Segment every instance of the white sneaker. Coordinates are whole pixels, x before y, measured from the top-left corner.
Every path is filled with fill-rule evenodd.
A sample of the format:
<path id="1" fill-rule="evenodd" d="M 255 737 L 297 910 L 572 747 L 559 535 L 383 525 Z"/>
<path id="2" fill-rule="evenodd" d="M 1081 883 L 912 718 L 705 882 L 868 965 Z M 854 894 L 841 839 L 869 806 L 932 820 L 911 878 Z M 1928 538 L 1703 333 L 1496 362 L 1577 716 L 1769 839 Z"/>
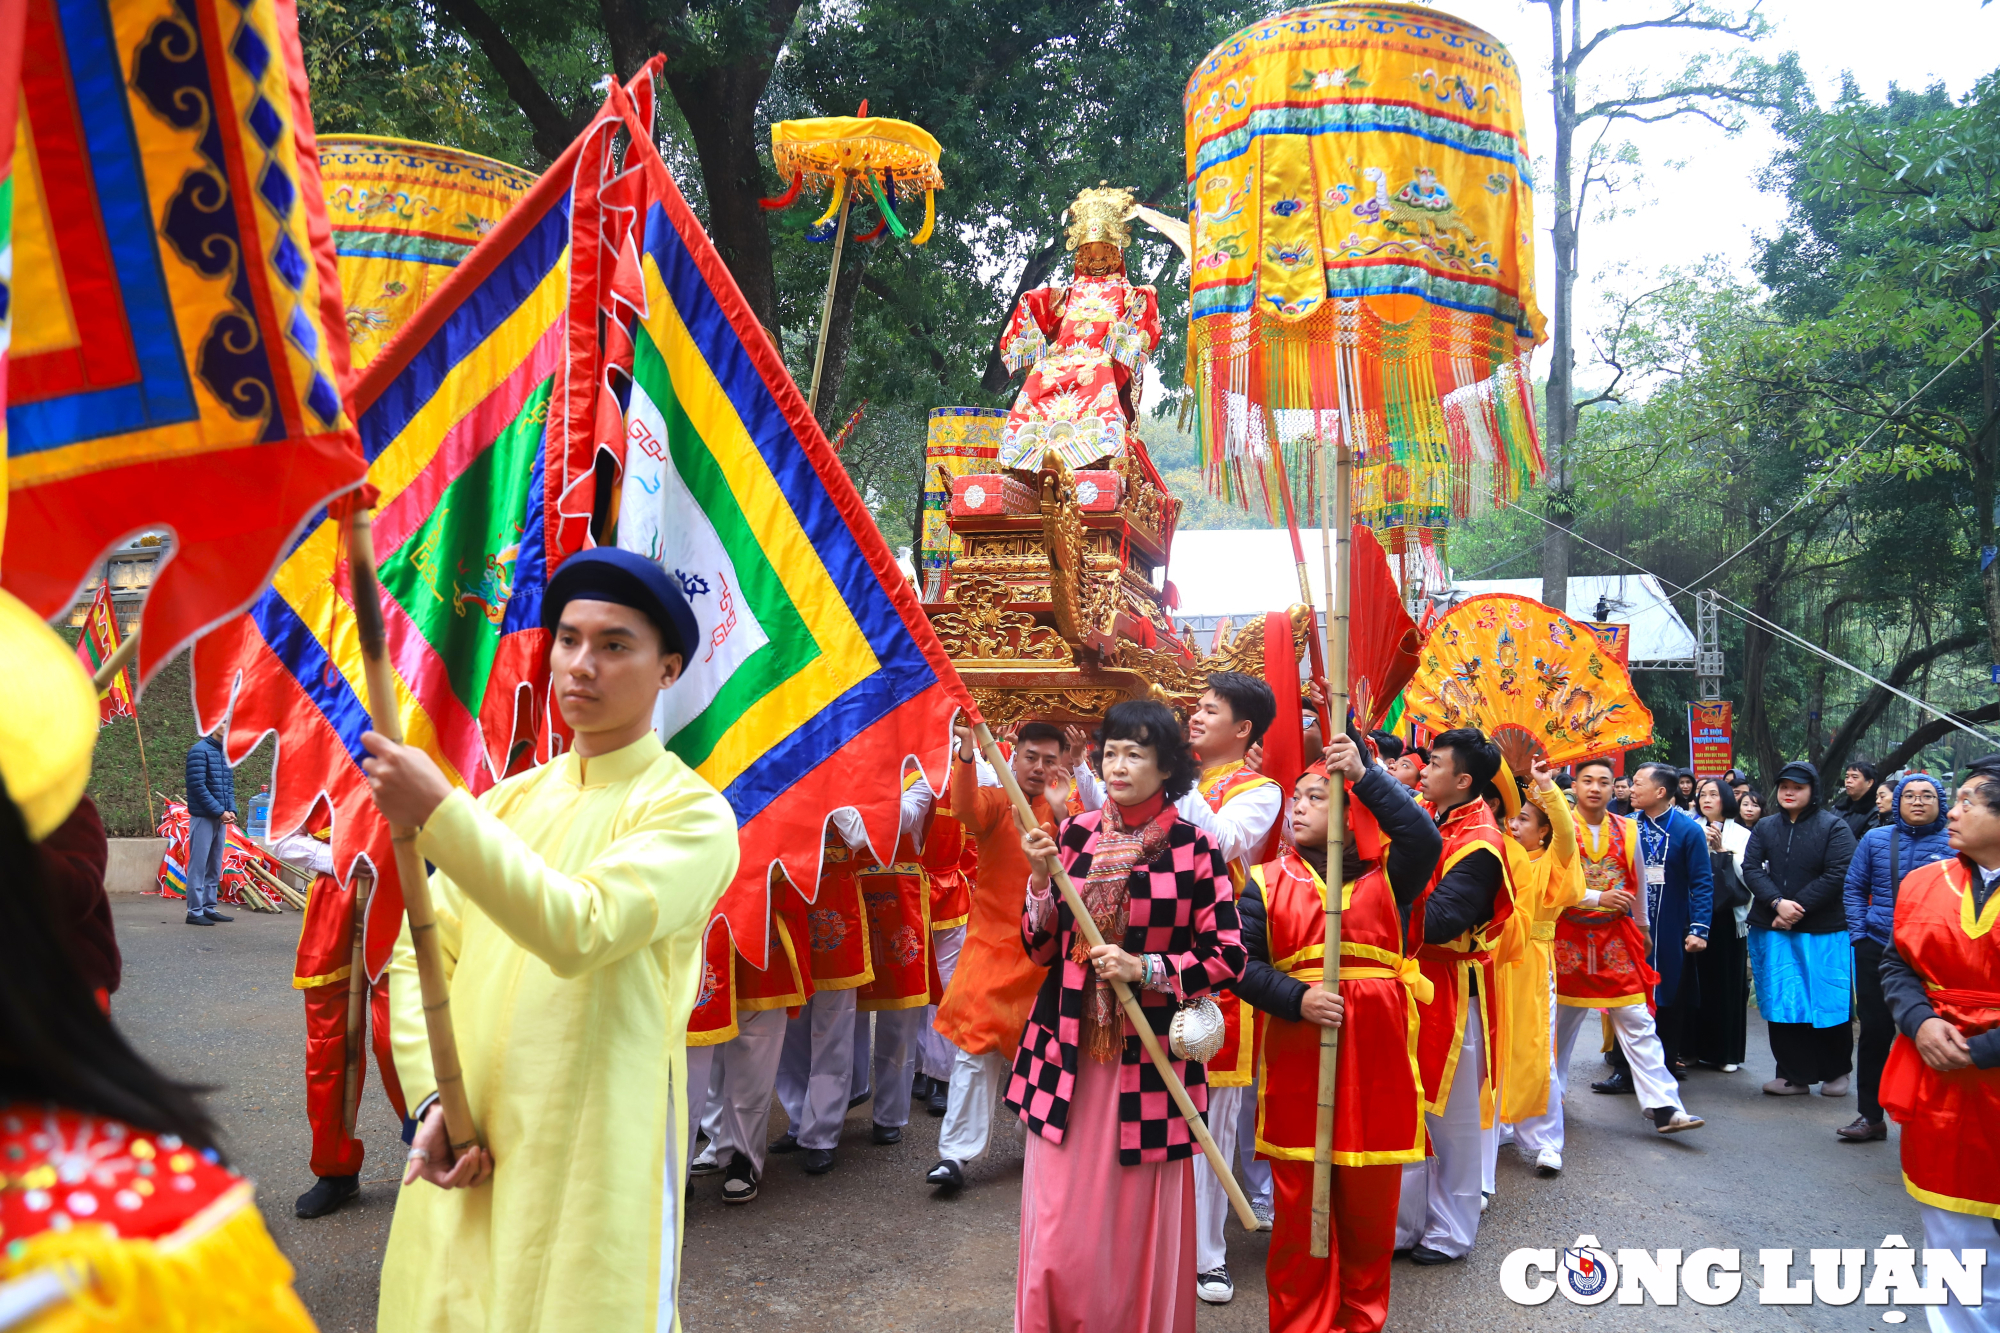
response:
<path id="1" fill-rule="evenodd" d="M 1274 1211 L 1270 1205 L 1252 1202 L 1252 1211 L 1258 1222 L 1257 1230 L 1269 1232 L 1272 1228 L 1274 1220 Z"/>
<path id="2" fill-rule="evenodd" d="M 1538 1153 L 1535 1163 L 1537 1173 L 1544 1177 L 1553 1177 L 1561 1172 L 1563 1165 L 1561 1153 L 1551 1148 L 1544 1148 Z"/>
<path id="3" fill-rule="evenodd" d="M 1820 1087 L 1820 1095 L 1829 1098 L 1840 1098 L 1846 1096 L 1850 1089 L 1850 1079 L 1848 1075 L 1843 1075 L 1834 1079 L 1825 1081 Z"/>
<path id="4" fill-rule="evenodd" d="M 1482 1192 L 1480 1211 L 1482 1215 L 1487 1211 L 1493 1194 L 1486 1192 Z"/>
<path id="5" fill-rule="evenodd" d="M 1234 1295 L 1233 1283 L 1226 1269 L 1220 1267 L 1197 1276 L 1196 1293 L 1199 1299 L 1206 1303 L 1219 1305 L 1230 1303 Z"/>
<path id="6" fill-rule="evenodd" d="M 688 1172 L 689 1176 L 696 1176 L 716 1173 L 722 1169 L 713 1143 L 708 1143 L 690 1162 Z"/>

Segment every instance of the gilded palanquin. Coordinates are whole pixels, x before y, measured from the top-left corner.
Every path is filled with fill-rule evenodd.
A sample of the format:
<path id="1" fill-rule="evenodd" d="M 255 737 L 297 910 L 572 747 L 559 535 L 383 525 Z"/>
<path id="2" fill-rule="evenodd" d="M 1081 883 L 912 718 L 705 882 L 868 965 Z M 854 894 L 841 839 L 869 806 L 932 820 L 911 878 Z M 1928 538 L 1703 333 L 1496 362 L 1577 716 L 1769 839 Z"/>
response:
<path id="1" fill-rule="evenodd" d="M 1143 456 L 1127 450 L 1102 469 L 1072 472 L 1050 452 L 1040 473 L 984 473 L 958 478 L 946 520 L 960 547 L 939 578 L 927 579 L 925 611 L 985 717 L 996 724 L 1024 719 L 1093 722 L 1119 701 L 1151 695 L 1185 708 L 1199 697 L 1212 671 L 1237 670 L 1263 676 L 1265 621 L 1257 617 L 1232 641 L 1204 658 L 1177 635 L 1155 581 L 1166 565 L 1180 506 Z M 1292 608 L 1294 656 L 1304 650 L 1308 614 L 1303 606 Z"/>

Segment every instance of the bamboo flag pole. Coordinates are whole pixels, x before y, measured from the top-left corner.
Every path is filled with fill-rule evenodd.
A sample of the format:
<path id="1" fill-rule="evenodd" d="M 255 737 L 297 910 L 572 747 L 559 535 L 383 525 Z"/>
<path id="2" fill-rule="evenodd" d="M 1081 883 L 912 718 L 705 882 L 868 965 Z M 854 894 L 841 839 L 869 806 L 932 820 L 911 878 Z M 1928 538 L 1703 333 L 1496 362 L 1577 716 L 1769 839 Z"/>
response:
<path id="1" fill-rule="evenodd" d="M 1336 446 L 1332 489 L 1335 514 L 1329 522 L 1327 485 L 1320 486 L 1320 515 L 1328 611 L 1328 681 L 1330 726 L 1345 728 L 1348 712 L 1349 610 L 1351 551 L 1351 457 L 1342 438 Z M 1331 1176 L 1339 1029 L 1321 1027 L 1315 1136 L 1310 1255 L 1325 1258 L 1331 1253 Z M 1330 774 L 1322 990 L 1338 993 L 1344 879 L 1345 784 L 1338 774 Z"/>
<path id="2" fill-rule="evenodd" d="M 833 248 L 829 279 L 823 300 L 821 326 L 808 398 L 808 412 L 816 412 L 836 288 L 854 191 L 854 182 L 845 180 L 843 198 Z"/>
<path id="3" fill-rule="evenodd" d="M 1176 1074 L 1135 993 L 1124 981 L 1113 979 L 1110 985 L 1150 1059 L 1157 1069 L 1218 1180 L 1222 1182 L 1241 1224 L 1248 1230 L 1256 1230 L 1261 1225 L 1180 1079 Z M 982 721 L 974 723 L 974 732 L 982 754 L 995 770 L 1014 807 L 1016 819 L 1024 830 L 1034 828 L 1037 822 L 1009 764 L 999 750 L 987 725 Z M 1094 948 L 1105 942 L 1060 861 L 1051 859 L 1053 877 L 1087 944 Z"/>
<path id="4" fill-rule="evenodd" d="M 142 771 L 142 783 L 144 787 L 148 809 L 148 827 L 157 828 L 157 822 L 154 817 L 153 793 L 151 788 L 149 770 L 143 740 L 143 732 L 140 721 L 138 700 L 135 693 L 133 701 L 133 719 L 135 726 L 135 734 Z"/>
<path id="5" fill-rule="evenodd" d="M 100 694 L 109 687 L 112 681 L 123 668 L 131 662 L 136 653 L 139 643 L 139 629 L 135 626 L 132 632 L 124 637 L 110 655 L 98 667 L 93 676 L 93 690 Z"/>
<path id="6" fill-rule="evenodd" d="M 363 869 L 354 875 L 349 988 L 345 1030 L 345 1052 L 342 1110 L 344 1132 L 351 1140 L 355 1133 L 362 1080 L 369 987 L 367 983 L 365 959 L 365 931 L 366 915 L 374 884 L 373 872 Z"/>
<path id="7" fill-rule="evenodd" d="M 435 1082 L 444 1117 L 448 1143 L 454 1157 L 476 1145 L 477 1137 L 463 1084 L 450 1011 L 450 998 L 423 861 L 414 845 L 415 829 L 391 824 L 396 870 L 412 935 Z M 372 539 L 372 516 L 364 509 L 357 509 L 352 520 L 349 549 L 352 593 L 373 729 L 394 742 L 402 743 L 400 716 L 386 652 L 386 639 Z"/>

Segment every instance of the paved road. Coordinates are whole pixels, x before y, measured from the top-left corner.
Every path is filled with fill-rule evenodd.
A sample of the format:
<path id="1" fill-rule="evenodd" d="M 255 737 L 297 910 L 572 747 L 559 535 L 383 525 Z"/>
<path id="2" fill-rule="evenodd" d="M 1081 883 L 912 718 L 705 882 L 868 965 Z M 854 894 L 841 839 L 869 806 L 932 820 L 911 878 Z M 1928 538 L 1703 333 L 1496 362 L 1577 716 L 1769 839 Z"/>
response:
<path id="1" fill-rule="evenodd" d="M 1578 1059 L 1567 1171 L 1545 1182 L 1503 1148 L 1498 1189 L 1473 1258 L 1441 1269 L 1396 1265 L 1390 1327 L 1408 1329 L 1871 1329 L 1880 1326 L 1880 1307 L 1764 1307 L 1756 1304 L 1756 1249 L 1817 1247 L 1874 1248 L 1891 1232 L 1921 1246 L 1915 1211 L 1901 1187 L 1893 1142 L 1856 1147 L 1836 1141 L 1831 1131 L 1855 1115 L 1853 1100 L 1763 1098 L 1757 1086 L 1772 1073 L 1762 1031 L 1753 1014 L 1752 1064 L 1739 1074 L 1698 1073 L 1685 1088 L 1689 1107 L 1711 1122 L 1698 1133 L 1660 1140 L 1641 1124 L 1632 1099 L 1588 1094 L 1596 1062 Z M 694 1181 L 686 1246 L 685 1320 L 689 1330 L 972 1332 L 1010 1327 L 1021 1158 L 1018 1132 L 1003 1129 L 959 1198 L 935 1199 L 919 1179 L 934 1159 L 937 1122 L 921 1115 L 900 1146 L 871 1146 L 865 1105 L 852 1113 L 836 1171 L 814 1179 L 777 1157 L 758 1201 L 743 1209 L 722 1205 L 718 1176 Z M 209 931 L 186 927 L 172 907 L 143 898 L 116 900 L 115 914 L 127 968 L 114 1013 L 141 1050 L 178 1076 L 210 1085 L 232 1160 L 259 1182 L 261 1204 L 274 1236 L 297 1267 L 299 1291 L 325 1330 L 369 1330 L 402 1151 L 393 1114 L 373 1087 L 363 1103 L 364 1136 L 373 1149 L 360 1201 L 330 1218 L 308 1223 L 292 1217 L 292 1199 L 311 1183 L 303 1102 L 303 1009 L 289 982 L 297 916 L 247 916 Z M 1626 1307 L 1512 1306 L 1499 1295 L 1498 1265 L 1511 1248 L 1563 1246 L 1589 1231 L 1608 1248 L 1741 1247 L 1750 1263 L 1743 1296 L 1728 1306 Z M 1264 1238 L 1229 1227 L 1230 1264 L 1239 1284 L 1235 1304 L 1201 1311 L 1201 1333 L 1251 1333 L 1265 1329 Z"/>

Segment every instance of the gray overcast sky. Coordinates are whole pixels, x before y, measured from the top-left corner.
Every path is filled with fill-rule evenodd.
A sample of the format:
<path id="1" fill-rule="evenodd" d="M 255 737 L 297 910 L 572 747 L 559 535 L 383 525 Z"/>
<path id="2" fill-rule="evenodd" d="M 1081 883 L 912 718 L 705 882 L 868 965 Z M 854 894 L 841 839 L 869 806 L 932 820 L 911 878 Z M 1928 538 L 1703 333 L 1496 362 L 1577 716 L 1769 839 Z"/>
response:
<path id="1" fill-rule="evenodd" d="M 1775 149 L 1776 137 L 1759 121 L 1732 138 L 1692 117 L 1665 125 L 1629 127 L 1644 164 L 1643 181 L 1624 198 L 1637 209 L 1632 216 L 1586 224 L 1582 248 L 1581 333 L 1602 316 L 1591 293 L 1615 266 L 1625 264 L 1630 278 L 1609 280 L 1633 287 L 1665 266 L 1691 265 L 1712 254 L 1744 267 L 1756 233 L 1775 232 L 1784 214 L 1780 199 L 1757 190 L 1756 177 Z M 1902 0 L 1886 4 L 1843 0 L 1767 0 L 1761 8 L 1776 30 L 1753 48 L 1767 58 L 1796 50 L 1824 104 L 1832 98 L 1843 72 L 1851 72 L 1867 95 L 1879 99 L 1891 83 L 1916 89 L 1940 79 L 1956 97 L 2000 63 L 2000 2 L 1982 8 L 1976 0 Z M 1552 139 L 1548 68 L 1548 10 L 1524 0 L 1450 0 L 1439 7 L 1486 29 L 1507 44 L 1523 71 L 1531 148 L 1545 169 Z M 1710 43 L 1727 50 L 1744 46 L 1738 40 L 1666 32 L 1639 32 L 1612 38 L 1591 59 L 1583 90 L 1620 91 L 1636 71 L 1675 72 L 1691 51 Z M 1603 25 L 1671 12 L 1674 0 L 1590 0 L 1585 38 Z M 1549 310 L 1548 218 L 1545 210 L 1537 217 L 1539 298 Z M 1587 342 L 1579 338 L 1579 370 L 1587 377 Z"/>

